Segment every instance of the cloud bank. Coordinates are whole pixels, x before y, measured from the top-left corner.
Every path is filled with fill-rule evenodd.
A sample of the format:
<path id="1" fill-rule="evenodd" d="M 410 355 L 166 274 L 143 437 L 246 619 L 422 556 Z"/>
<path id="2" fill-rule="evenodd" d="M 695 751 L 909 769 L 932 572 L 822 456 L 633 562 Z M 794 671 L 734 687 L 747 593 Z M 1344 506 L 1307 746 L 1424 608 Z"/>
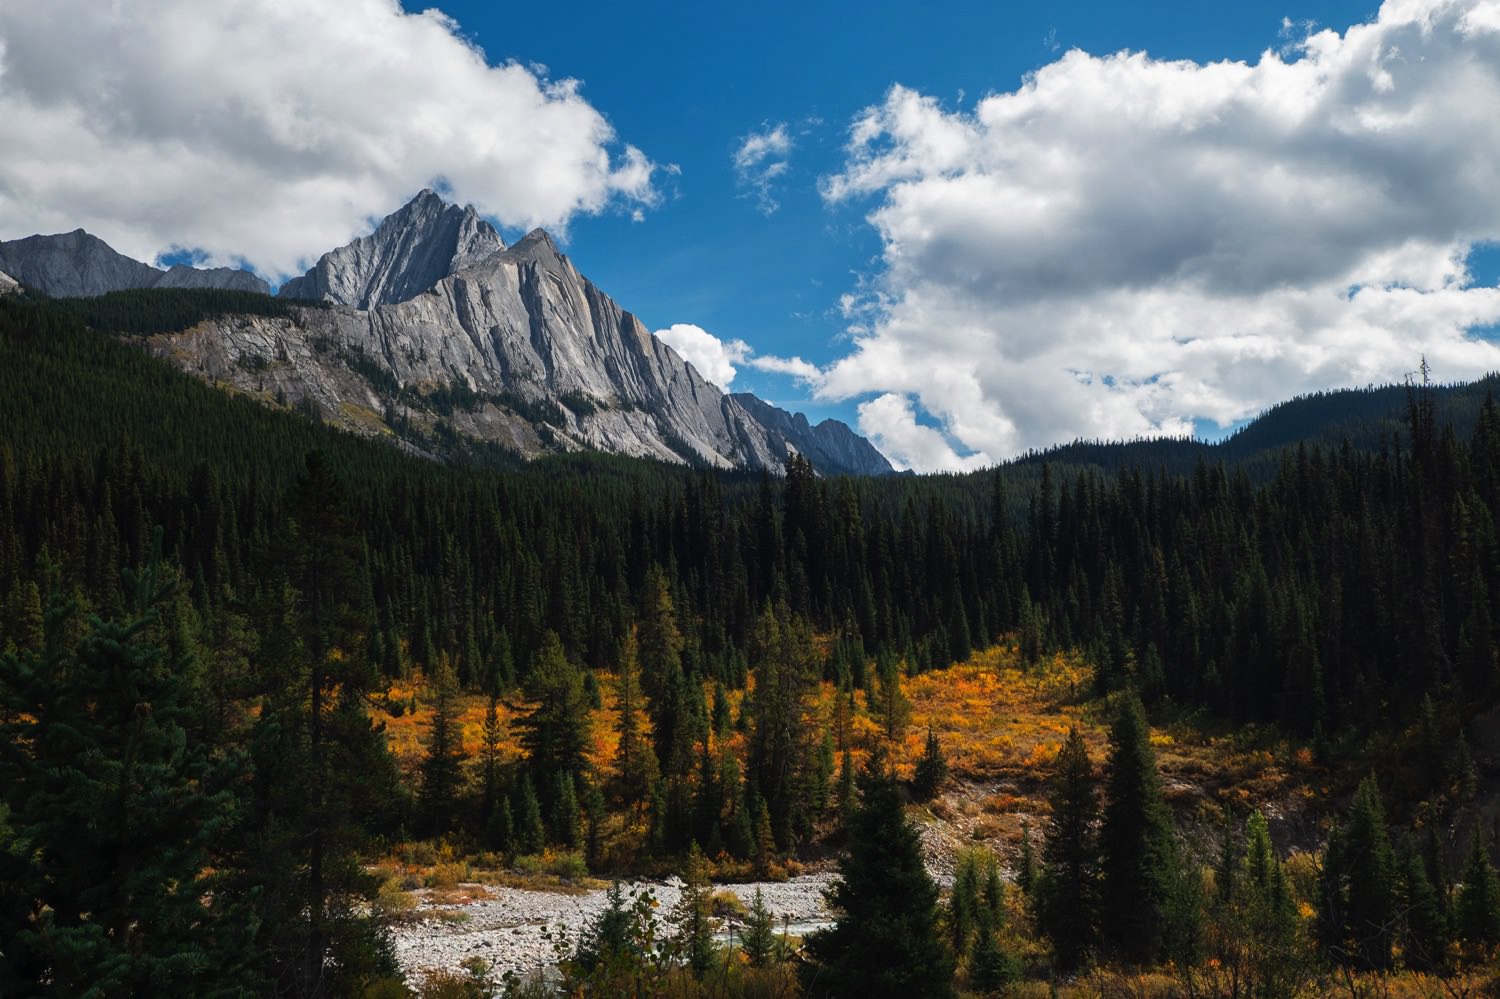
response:
<path id="1" fill-rule="evenodd" d="M 1500 3 L 1476 0 L 1389 0 L 1372 23 L 1304 35 L 1250 63 L 1167 62 L 1129 51 L 1101 57 L 1074 50 L 1032 75 L 1014 92 L 990 95 L 970 110 L 949 110 L 932 98 L 897 85 L 853 122 L 844 167 L 821 185 L 829 203 L 874 200 L 869 218 L 884 243 L 879 273 L 846 303 L 853 349 L 809 380 L 823 399 L 876 397 L 860 406 L 861 428 L 896 462 L 921 469 L 964 468 L 1074 438 L 1189 433 L 1196 418 L 1227 424 L 1301 391 L 1399 379 L 1425 355 L 1439 378 L 1453 381 L 1500 368 L 1500 347 L 1472 331 L 1500 321 L 1500 290 L 1476 286 L 1465 265 L 1472 247 L 1500 235 Z M 918 405 L 942 430 L 918 422 Z"/>
<path id="2" fill-rule="evenodd" d="M 115 0 L 49 0 L 0 6 L 0 238 L 85 227 L 129 255 L 149 260 L 178 246 L 205 252 L 211 264 L 244 260 L 268 276 L 296 273 L 308 259 L 359 234 L 424 186 L 436 185 L 507 225 L 564 227 L 575 214 L 654 204 L 653 165 L 639 149 L 619 143 L 609 122 L 581 94 L 576 80 L 549 80 L 542 69 L 510 63 L 493 67 L 450 18 L 435 10 L 407 15 L 396 0 Z"/>

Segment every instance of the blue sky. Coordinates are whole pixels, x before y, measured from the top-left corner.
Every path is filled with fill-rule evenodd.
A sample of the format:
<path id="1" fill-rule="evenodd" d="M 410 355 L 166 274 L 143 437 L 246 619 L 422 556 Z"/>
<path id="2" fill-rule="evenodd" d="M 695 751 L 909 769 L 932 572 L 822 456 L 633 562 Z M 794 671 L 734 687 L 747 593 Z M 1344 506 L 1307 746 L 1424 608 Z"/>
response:
<path id="1" fill-rule="evenodd" d="M 580 270 L 713 378 L 786 407 L 850 422 L 903 468 L 964 470 L 1072 439 L 1222 433 L 1279 401 L 1311 390 L 1399 381 L 1425 358 L 1440 381 L 1470 380 L 1500 367 L 1500 0 L 1249 3 L 902 5 L 507 5 L 449 0 L 432 9 L 390 0 L 119 0 L 0 5 L 0 238 L 84 227 L 131 257 L 248 265 L 273 280 L 296 273 L 429 185 L 476 206 L 513 238 L 538 223 L 555 231 Z"/>
<path id="2" fill-rule="evenodd" d="M 898 83 L 937 97 L 951 108 L 969 107 L 987 92 L 1014 90 L 1026 76 L 1074 47 L 1100 55 L 1130 48 L 1164 59 L 1251 60 L 1284 42 L 1283 18 L 1341 28 L 1373 16 L 1373 3 L 965 3 L 870 3 L 855 13 L 848 4 L 581 4 L 562 19 L 551 6 L 440 2 L 492 59 L 542 63 L 552 76 L 580 79 L 584 94 L 630 140 L 654 159 L 681 167 L 681 174 L 664 185 L 668 199 L 638 224 L 622 211 L 578 218 L 570 224 L 566 249 L 576 266 L 652 328 L 691 322 L 725 339 L 742 339 L 764 354 L 797 355 L 823 365 L 843 351 L 839 298 L 879 268 L 880 238 L 864 220 L 869 199 L 831 207 L 818 194 L 818 178 L 839 169 L 852 120 Z M 775 123 L 786 123 L 795 140 L 787 172 L 773 187 L 779 209 L 766 216 L 736 176 L 732 156 L 746 135 Z M 819 401 L 788 377 L 742 368 L 732 385 L 817 418 L 832 416 L 856 425 L 855 400 Z"/>

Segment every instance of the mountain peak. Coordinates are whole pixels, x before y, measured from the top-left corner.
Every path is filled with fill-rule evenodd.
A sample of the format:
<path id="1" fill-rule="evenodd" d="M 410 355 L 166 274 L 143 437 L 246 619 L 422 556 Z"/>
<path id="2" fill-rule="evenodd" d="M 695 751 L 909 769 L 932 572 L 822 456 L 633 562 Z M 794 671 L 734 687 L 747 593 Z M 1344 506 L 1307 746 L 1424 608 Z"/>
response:
<path id="1" fill-rule="evenodd" d="M 384 218 L 372 233 L 324 255 L 304 276 L 288 281 L 279 292 L 280 296 L 328 301 L 367 310 L 412 299 L 457 271 L 477 264 L 506 249 L 500 234 L 470 206 L 451 204 L 429 188 L 421 191 L 401 208 Z"/>
<path id="2" fill-rule="evenodd" d="M 507 257 L 514 260 L 530 261 L 550 259 L 561 259 L 562 255 L 554 240 L 545 229 L 538 227 L 530 231 L 506 251 Z"/>

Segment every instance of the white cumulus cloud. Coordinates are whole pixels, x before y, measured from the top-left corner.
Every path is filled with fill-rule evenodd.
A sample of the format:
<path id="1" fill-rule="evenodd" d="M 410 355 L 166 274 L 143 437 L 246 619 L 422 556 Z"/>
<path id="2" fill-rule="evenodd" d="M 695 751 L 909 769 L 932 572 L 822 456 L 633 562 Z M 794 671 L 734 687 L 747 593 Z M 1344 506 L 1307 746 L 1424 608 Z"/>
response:
<path id="1" fill-rule="evenodd" d="M 511 63 L 493 66 L 442 12 L 404 13 L 398 0 L 116 0 L 48 0 L 0 4 L 0 238 L 85 227 L 127 254 L 149 260 L 177 246 L 202 250 L 215 264 L 243 259 L 267 275 L 295 274 L 308 259 L 358 234 L 424 186 L 437 185 L 507 225 L 564 227 L 575 214 L 652 205 L 654 164 L 637 148 L 620 144 L 609 121 L 584 98 L 576 81 L 549 79 L 543 69 Z"/>
<path id="2" fill-rule="evenodd" d="M 695 368 L 704 379 L 727 391 L 730 387 L 737 373 L 736 366 L 745 362 L 752 353 L 746 342 L 737 339 L 724 341 L 695 324 L 674 324 L 667 328 L 655 331 L 654 335 L 667 344 Z"/>
<path id="3" fill-rule="evenodd" d="M 693 366 L 704 379 L 728 391 L 741 367 L 788 376 L 810 388 L 817 388 L 823 382 L 823 372 L 814 364 L 799 357 L 783 357 L 772 355 L 756 354 L 749 344 L 740 339 L 725 340 L 694 324 L 680 323 L 655 331 L 654 335 L 668 345 Z"/>
<path id="4" fill-rule="evenodd" d="M 819 373 L 815 388 L 827 400 L 877 395 L 861 407 L 861 427 L 894 457 L 921 469 L 956 468 L 1075 438 L 1187 433 L 1199 418 L 1226 424 L 1301 391 L 1399 379 L 1425 355 L 1439 378 L 1453 381 L 1500 368 L 1500 347 L 1473 330 L 1500 322 L 1500 290 L 1476 285 L 1465 266 L 1471 249 L 1500 235 L 1500 3 L 1474 0 L 1389 0 L 1371 23 L 1282 39 L 1252 63 L 1163 61 L 1135 51 L 1099 56 L 1073 50 L 1030 76 L 1018 90 L 987 96 L 970 111 L 948 109 L 931 97 L 897 85 L 854 121 L 843 169 L 822 181 L 829 202 L 874 201 L 869 217 L 884 243 L 881 267 L 846 305 L 853 348 Z M 918 422 L 915 404 L 936 420 L 943 432 Z"/>
<path id="5" fill-rule="evenodd" d="M 753 131 L 742 138 L 732 157 L 738 185 L 748 194 L 755 198 L 758 209 L 765 215 L 772 215 L 781 207 L 775 196 L 776 181 L 789 170 L 789 157 L 795 143 L 786 123 L 768 124 L 757 131 Z"/>

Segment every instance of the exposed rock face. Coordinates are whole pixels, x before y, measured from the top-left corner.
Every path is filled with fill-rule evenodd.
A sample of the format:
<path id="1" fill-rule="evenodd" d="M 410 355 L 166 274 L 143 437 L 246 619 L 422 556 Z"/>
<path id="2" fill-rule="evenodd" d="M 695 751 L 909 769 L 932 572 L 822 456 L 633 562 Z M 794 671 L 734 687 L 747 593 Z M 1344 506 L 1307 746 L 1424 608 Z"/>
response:
<path id="1" fill-rule="evenodd" d="M 896 472 L 888 460 L 865 438 L 855 433 L 841 421 L 827 419 L 812 427 L 802 413 L 792 413 L 774 406 L 749 393 L 734 393 L 730 397 L 747 411 L 768 431 L 773 441 L 782 441 L 809 459 L 815 469 L 826 474 L 888 475 Z"/>
<path id="2" fill-rule="evenodd" d="M 471 208 L 448 204 L 430 190 L 425 190 L 405 206 L 383 220 L 374 233 L 324 255 L 304 276 L 287 281 L 278 292 L 279 296 L 330 302 L 366 309 L 403 302 L 423 292 L 454 272 L 480 263 L 506 248 L 499 234 Z"/>
<path id="3" fill-rule="evenodd" d="M 726 395 L 576 271 L 545 231 L 535 230 L 506 250 L 492 230 L 468 222 L 469 209 L 457 210 L 426 193 L 384 221 L 376 235 L 326 255 L 304 281 L 329 281 L 351 300 L 399 298 L 364 310 L 346 304 L 297 310 L 293 319 L 235 316 L 209 321 L 183 333 L 153 338 L 153 349 L 198 374 L 292 405 L 316 408 L 327 419 L 358 433 L 441 432 L 439 416 L 451 431 L 529 455 L 555 450 L 591 449 L 671 461 L 698 461 L 714 467 L 783 470 L 790 444 L 826 474 L 891 471 L 869 444 L 833 420 L 816 427 L 753 398 Z M 455 268 L 415 291 L 416 274 L 439 261 Z M 300 285 L 288 297 L 307 295 Z"/>
<path id="4" fill-rule="evenodd" d="M 7 274 L 0 272 L 0 296 L 18 293 L 21 289 L 21 285 Z"/>
<path id="5" fill-rule="evenodd" d="M 269 293 L 269 285 L 248 271 L 225 268 L 201 270 L 182 265 L 164 271 L 118 253 L 97 237 L 79 229 L 69 233 L 53 235 L 38 235 L 0 243 L 0 269 L 27 287 L 53 297 L 88 297 L 126 289 L 160 287 L 197 287 L 224 288 Z"/>

